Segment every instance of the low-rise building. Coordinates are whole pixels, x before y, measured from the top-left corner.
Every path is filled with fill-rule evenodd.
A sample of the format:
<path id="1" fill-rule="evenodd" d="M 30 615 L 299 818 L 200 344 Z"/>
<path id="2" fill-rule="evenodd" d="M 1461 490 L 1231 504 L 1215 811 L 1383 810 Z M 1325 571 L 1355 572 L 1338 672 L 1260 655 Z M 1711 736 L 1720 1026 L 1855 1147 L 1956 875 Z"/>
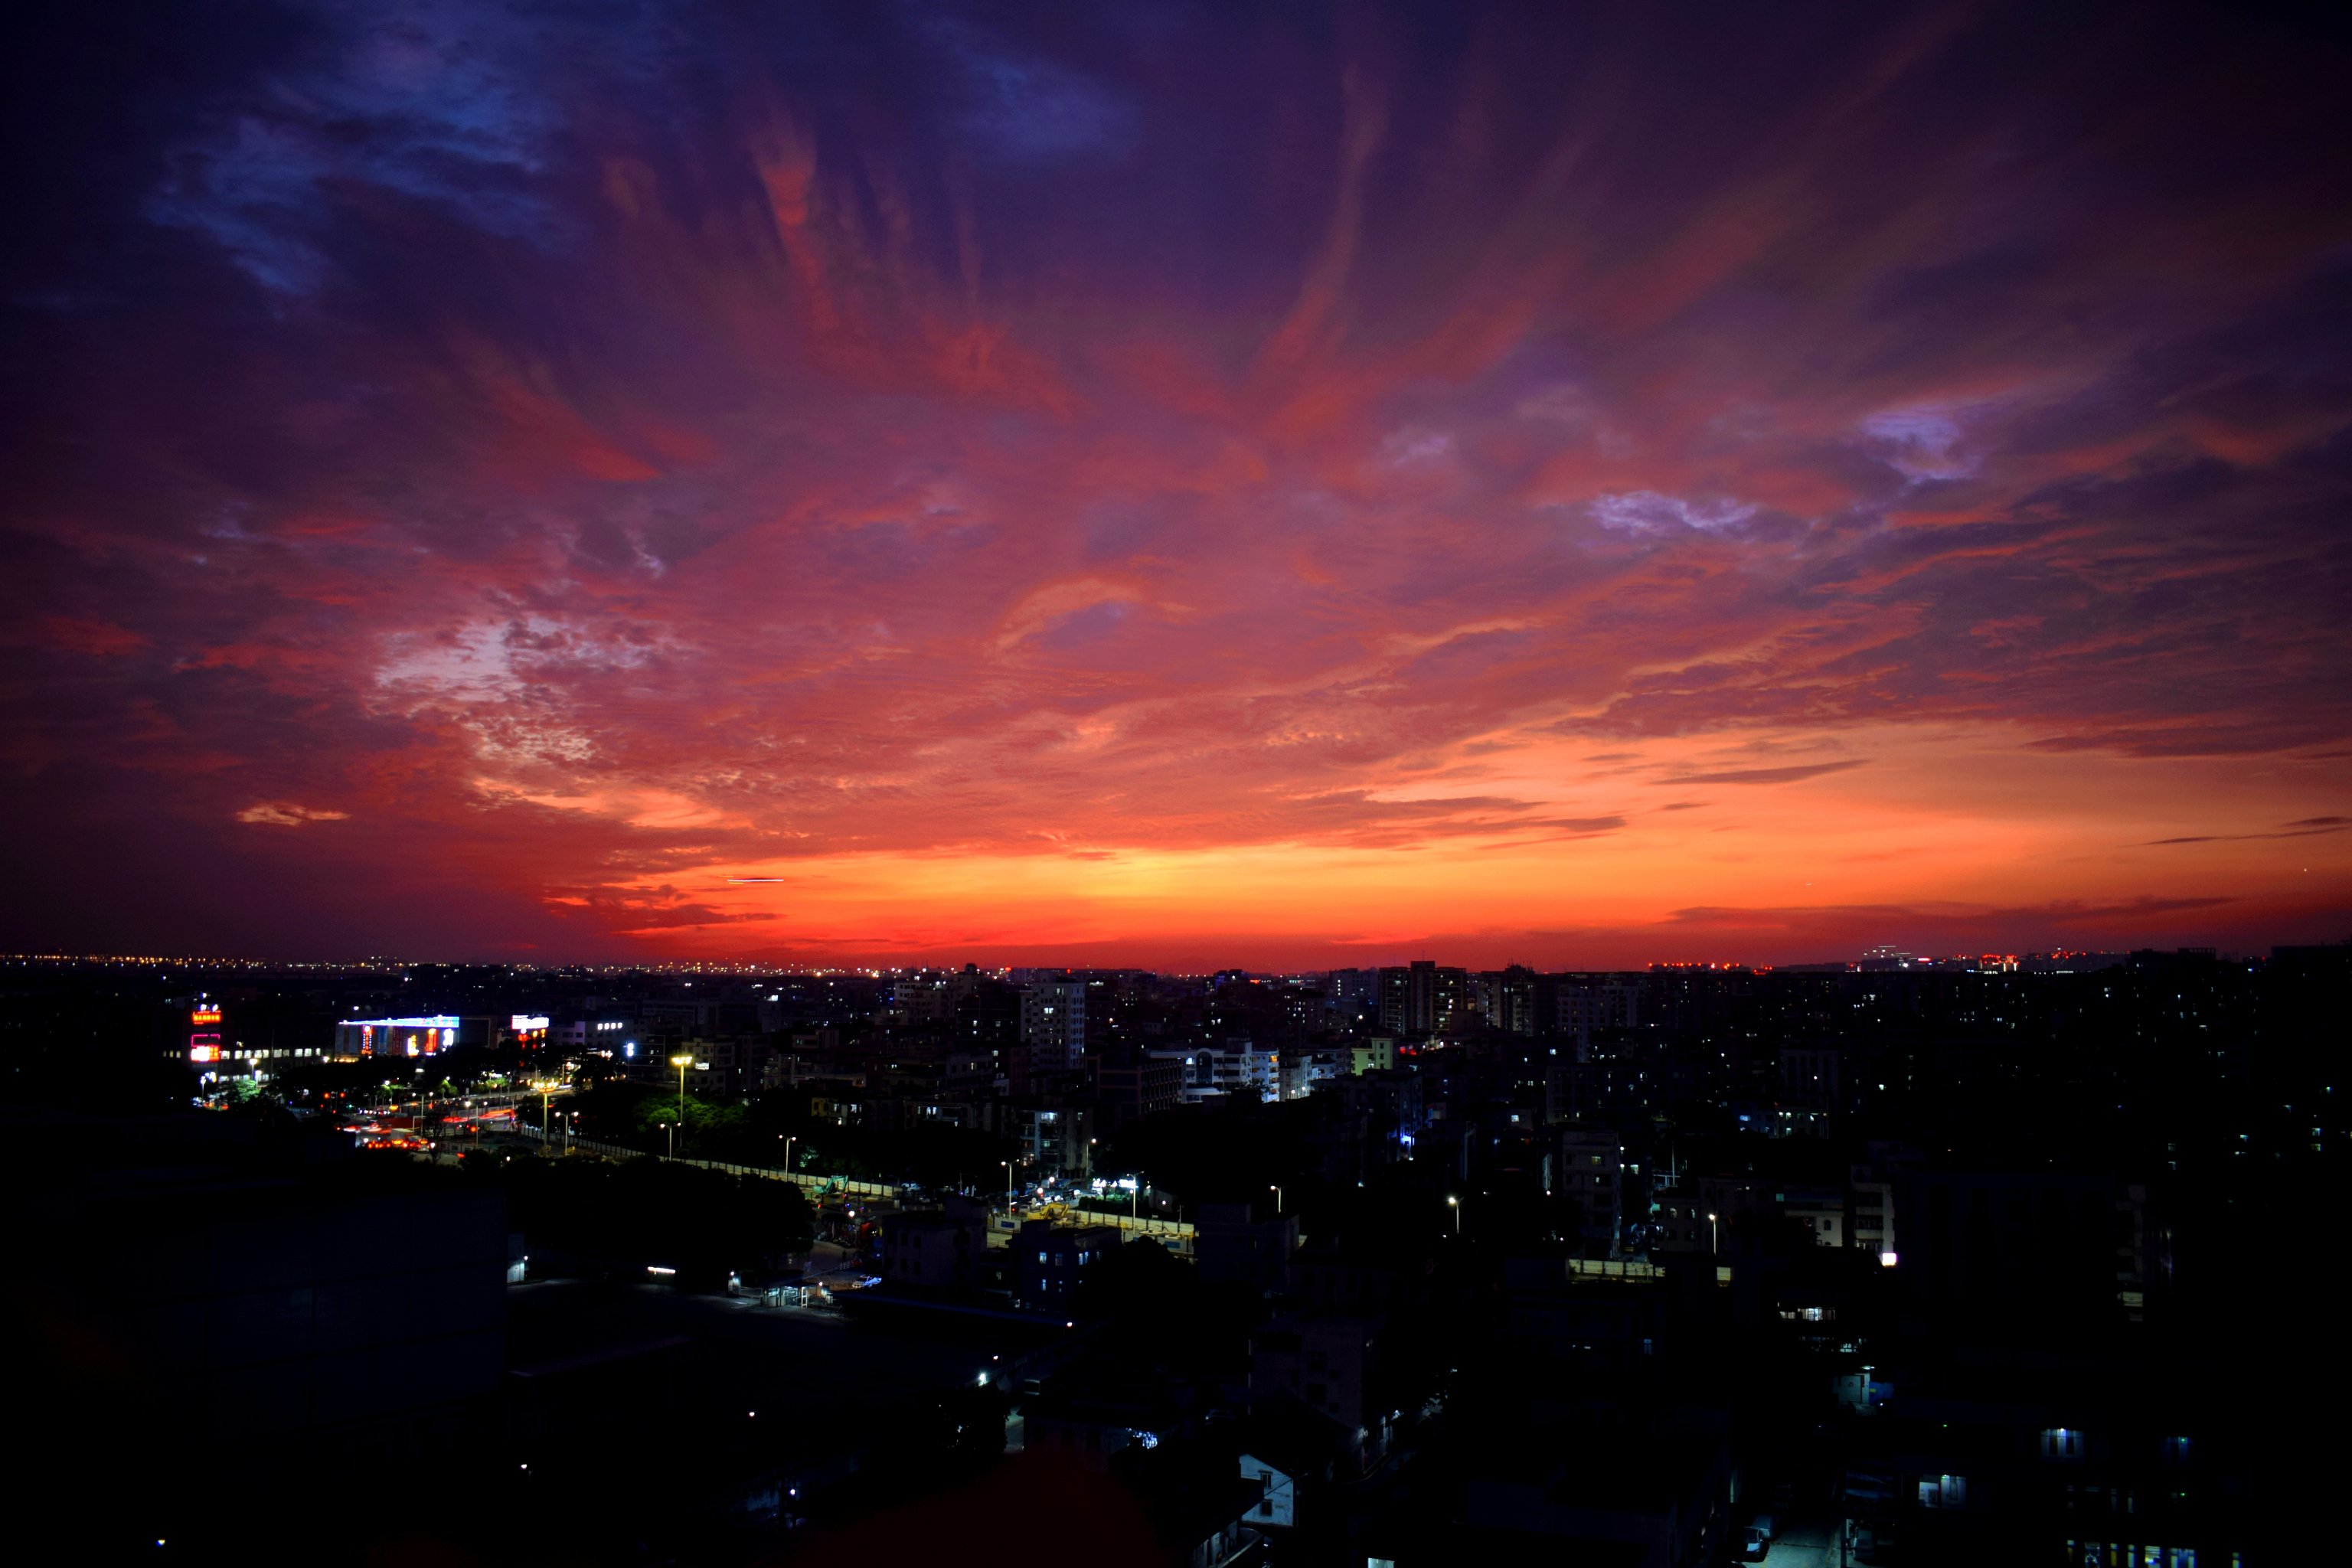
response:
<path id="1" fill-rule="evenodd" d="M 1130 1448 L 1155 1449 L 1189 1431 L 1190 1415 L 1180 1389 L 1130 1368 L 1085 1359 L 1050 1377 L 1040 1393 L 1027 1402 L 1024 1411 L 1024 1446 L 1028 1451 L 1056 1458 L 1095 1471 L 1108 1470 L 1114 1456 Z"/>
<path id="2" fill-rule="evenodd" d="M 1786 1188 L 1780 1212 L 1806 1233 L 1816 1246 L 1841 1249 L 1847 1245 L 1846 1227 L 1847 1214 L 1845 1194 L 1836 1188 Z"/>
<path id="3" fill-rule="evenodd" d="M 978 1285 L 986 1246 L 984 1208 L 967 1200 L 951 1200 L 950 1210 L 910 1210 L 883 1215 L 879 1220 L 878 1270 L 887 1283 L 929 1290 L 961 1290 Z"/>
<path id="4" fill-rule="evenodd" d="M 1871 1179 L 1868 1166 L 1857 1166 L 1849 1184 L 1849 1222 L 1846 1234 L 1849 1244 L 1857 1249 L 1874 1253 L 1890 1267 L 1899 1258 L 1892 1181 Z"/>
<path id="5" fill-rule="evenodd" d="M 1373 1400 L 1379 1325 L 1373 1321 L 1332 1313 L 1308 1312 L 1278 1315 L 1257 1330 L 1251 1339 L 1250 1399 L 1254 1409 L 1286 1399 L 1333 1423 L 1356 1455 L 1360 1469 L 1385 1452 L 1391 1414 Z"/>
<path id="6" fill-rule="evenodd" d="M 1434 1270 L 1434 1261 L 1426 1255 L 1393 1254 L 1367 1255 L 1328 1240 L 1302 1246 L 1291 1258 L 1287 1270 L 1289 1293 L 1308 1309 L 1387 1321 L 1416 1312 L 1427 1304 Z"/>
<path id="7" fill-rule="evenodd" d="M 1258 1218 L 1251 1205 L 1235 1204 L 1202 1205 L 1195 1224 L 1195 1259 L 1203 1283 L 1242 1286 L 1259 1290 L 1272 1289 L 1286 1282 L 1289 1261 L 1298 1247 L 1298 1227 L 1296 1215 Z"/>
<path id="8" fill-rule="evenodd" d="M 1115 1226 L 1060 1225 L 1043 1219 L 1024 1222 L 1008 1245 L 1013 1260 L 1015 1304 L 1023 1310 L 1048 1314 L 1066 1314 L 1076 1310 L 1083 1274 L 1121 1245 L 1121 1231 Z"/>
<path id="9" fill-rule="evenodd" d="M 1624 1153 L 1622 1140 L 1612 1130 L 1569 1126 L 1560 1131 L 1558 1147 L 1558 1163 L 1553 1190 L 1562 1202 L 1574 1205 L 1578 1240 L 1588 1256 L 1614 1257 L 1619 1251 L 1623 1207 Z"/>
<path id="10" fill-rule="evenodd" d="M 1032 1180 L 1057 1177 L 1074 1184 L 1091 1176 L 1093 1140 L 1091 1111 L 1082 1106 L 1009 1107 L 1010 1131 L 1019 1142 L 1021 1161 Z"/>
<path id="11" fill-rule="evenodd" d="M 1229 1038 L 1219 1043 L 1151 1052 L 1152 1056 L 1181 1064 L 1181 1094 L 1186 1102 L 1197 1102 L 1232 1094 L 1259 1100 L 1276 1100 L 1280 1093 L 1280 1056 L 1275 1050 L 1260 1048 L 1246 1038 Z"/>
<path id="12" fill-rule="evenodd" d="M 1181 1058 L 1167 1053 L 1129 1053 L 1118 1058 L 1103 1060 L 1096 1068 L 1096 1105 L 1104 1136 L 1138 1119 L 1183 1103 L 1183 1071 Z"/>

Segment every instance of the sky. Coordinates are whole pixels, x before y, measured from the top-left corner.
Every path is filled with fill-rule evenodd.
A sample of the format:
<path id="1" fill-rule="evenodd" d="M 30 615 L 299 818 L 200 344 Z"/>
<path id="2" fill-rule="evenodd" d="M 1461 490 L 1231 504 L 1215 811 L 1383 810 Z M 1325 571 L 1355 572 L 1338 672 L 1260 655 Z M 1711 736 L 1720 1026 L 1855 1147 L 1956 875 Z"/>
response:
<path id="1" fill-rule="evenodd" d="M 0 437 L 0 945 L 17 951 L 1295 967 L 1437 960 L 1554 967 L 1837 959 L 1882 944 L 1935 952 L 2342 940 L 2352 921 L 2352 34 L 2284 5 L 1221 5 L 220 4 L 48 7 L 10 51 Z"/>

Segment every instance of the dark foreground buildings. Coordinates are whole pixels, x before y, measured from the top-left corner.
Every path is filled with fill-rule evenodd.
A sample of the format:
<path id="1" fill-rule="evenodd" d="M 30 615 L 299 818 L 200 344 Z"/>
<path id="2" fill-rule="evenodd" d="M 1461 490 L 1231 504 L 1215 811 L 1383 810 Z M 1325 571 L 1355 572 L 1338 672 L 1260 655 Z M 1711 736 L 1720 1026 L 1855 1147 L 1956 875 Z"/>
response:
<path id="1" fill-rule="evenodd" d="M 2332 1275 L 2345 1145 L 2338 1096 L 2352 948 L 2234 962 L 2193 952 L 1579 975 L 1416 967 L 1306 976 L 1066 972 L 848 975 L 442 969 L 196 972 L 15 964 L 0 1005 L 7 1083 L 16 1528 L 41 1561 L 176 1551 L 203 1560 L 631 1563 L 877 1561 L 1383 1563 L 2033 1563 L 2196 1568 L 2297 1561 L 2340 1448 Z M 457 1018 L 431 1051 L 337 1060 L 352 1018 Z"/>
<path id="2" fill-rule="evenodd" d="M 365 1159 L 334 1134 L 275 1138 L 226 1117 L 94 1118 L 32 1114 L 8 1118 L 12 1343 L 19 1364 L 11 1403 L 20 1420 L 11 1484 L 19 1490 L 18 1528 L 66 1552 L 151 1543 L 217 1552 L 295 1537 L 294 1520 L 331 1530 L 338 1509 L 373 1509 L 402 1478 L 487 1474 L 499 1458 L 509 1248 L 502 1194 L 443 1173 Z"/>

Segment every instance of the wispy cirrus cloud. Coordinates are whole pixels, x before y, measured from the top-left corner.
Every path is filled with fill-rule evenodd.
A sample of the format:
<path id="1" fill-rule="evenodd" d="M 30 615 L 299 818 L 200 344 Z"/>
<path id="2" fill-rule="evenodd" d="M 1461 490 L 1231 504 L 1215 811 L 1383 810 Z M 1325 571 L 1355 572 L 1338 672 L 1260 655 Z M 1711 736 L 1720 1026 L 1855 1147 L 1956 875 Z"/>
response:
<path id="1" fill-rule="evenodd" d="M 236 813 L 236 820 L 251 825 L 291 827 L 315 822 L 348 820 L 350 814 L 336 810 L 312 807 L 289 802 L 264 802 L 256 804 Z"/>
<path id="2" fill-rule="evenodd" d="M 1867 765 L 1867 759 L 1847 759 L 1825 763 L 1759 768 L 1722 770 L 1709 773 L 1675 773 L 1663 782 L 1677 784 L 1766 784 L 1795 782 L 1843 772 Z"/>
<path id="3" fill-rule="evenodd" d="M 2150 841 L 2155 846 L 2239 842 L 2309 837 L 2342 832 L 2352 826 L 2352 817 L 2327 816 L 2301 819 L 2274 831 L 2264 832 L 2172 837 Z"/>

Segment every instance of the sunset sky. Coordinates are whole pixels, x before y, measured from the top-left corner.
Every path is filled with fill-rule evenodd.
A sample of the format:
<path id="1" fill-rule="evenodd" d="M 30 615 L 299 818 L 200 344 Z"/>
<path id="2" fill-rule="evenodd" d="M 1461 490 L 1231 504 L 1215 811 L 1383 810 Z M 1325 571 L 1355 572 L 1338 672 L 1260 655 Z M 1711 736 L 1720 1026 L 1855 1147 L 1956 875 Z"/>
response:
<path id="1" fill-rule="evenodd" d="M 1883 943 L 1941 952 L 2341 940 L 2352 923 L 2352 42 L 2263 5 L 837 5 L 55 6 L 13 50 L 0 539 L 5 948 L 275 955 L 1305 965 L 1824 960 Z"/>

